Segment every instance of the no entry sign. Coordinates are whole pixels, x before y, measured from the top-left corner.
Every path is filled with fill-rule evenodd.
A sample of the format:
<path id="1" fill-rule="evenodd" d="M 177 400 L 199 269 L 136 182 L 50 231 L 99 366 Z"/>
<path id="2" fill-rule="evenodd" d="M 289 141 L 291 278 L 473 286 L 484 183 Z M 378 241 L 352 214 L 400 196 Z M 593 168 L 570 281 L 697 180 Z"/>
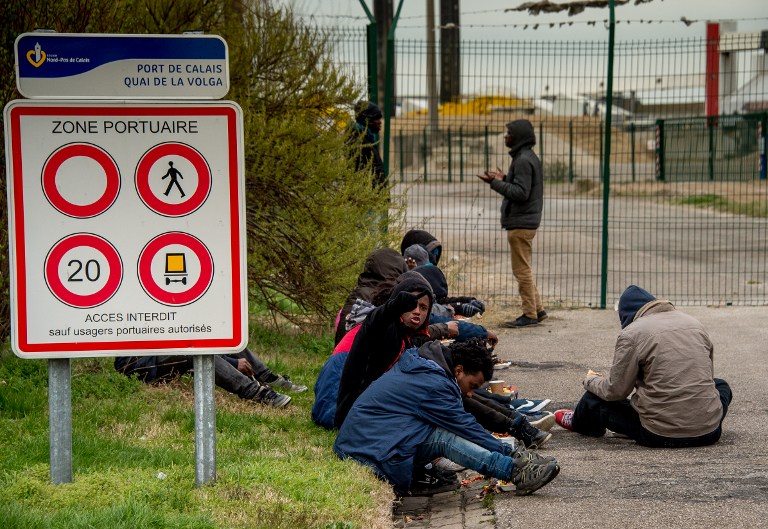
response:
<path id="1" fill-rule="evenodd" d="M 238 105 L 228 102 L 208 103 L 13 101 L 5 109 L 6 156 L 8 173 L 11 265 L 12 343 L 15 353 L 23 357 L 46 358 L 131 354 L 179 353 L 188 354 L 241 350 L 247 339 L 247 294 L 245 270 L 242 115 Z"/>

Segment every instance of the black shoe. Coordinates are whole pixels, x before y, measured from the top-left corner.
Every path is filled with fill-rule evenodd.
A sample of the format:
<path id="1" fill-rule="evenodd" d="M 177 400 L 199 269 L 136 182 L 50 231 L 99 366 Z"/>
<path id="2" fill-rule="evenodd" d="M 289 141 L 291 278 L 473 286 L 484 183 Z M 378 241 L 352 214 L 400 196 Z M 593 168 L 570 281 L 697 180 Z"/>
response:
<path id="1" fill-rule="evenodd" d="M 432 468 L 415 470 L 409 489 L 408 494 L 412 496 L 430 496 L 434 494 L 453 491 L 461 487 L 455 472 L 448 472 L 440 470 L 432 466 Z"/>
<path id="2" fill-rule="evenodd" d="M 540 322 L 541 322 L 549 317 L 546 311 L 544 310 L 542 310 L 537 312 L 537 321 Z"/>
<path id="3" fill-rule="evenodd" d="M 519 428 L 517 428 L 515 432 L 511 432 L 514 436 L 520 440 L 527 449 L 535 449 L 539 448 L 547 442 L 552 437 L 552 433 L 542 430 L 540 430 L 531 425 L 527 420 L 524 420 Z"/>
<path id="4" fill-rule="evenodd" d="M 282 408 L 288 405 L 292 399 L 290 396 L 284 395 L 276 392 L 267 386 L 261 386 L 254 397 L 251 399 L 255 402 L 277 408 Z"/>
<path id="5" fill-rule="evenodd" d="M 539 320 L 529 317 L 524 314 L 514 320 L 505 322 L 501 325 L 504 327 L 511 328 L 516 328 L 529 326 L 538 325 Z"/>

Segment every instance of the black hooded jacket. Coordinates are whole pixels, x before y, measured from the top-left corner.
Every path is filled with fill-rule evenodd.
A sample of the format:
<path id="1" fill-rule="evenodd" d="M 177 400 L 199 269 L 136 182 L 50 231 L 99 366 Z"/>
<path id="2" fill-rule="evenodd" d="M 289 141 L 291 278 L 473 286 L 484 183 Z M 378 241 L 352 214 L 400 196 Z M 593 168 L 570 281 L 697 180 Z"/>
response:
<path id="1" fill-rule="evenodd" d="M 375 308 L 363 321 L 351 347 L 341 375 L 334 426 L 339 428 L 359 395 L 394 364 L 405 349 L 416 345 L 413 335 L 424 335 L 428 340 L 428 331 L 429 317 L 426 318 L 422 326 L 415 330 L 408 327 L 401 322 L 400 315 L 416 307 L 417 300 L 424 295 L 428 295 L 430 312 L 435 299 L 428 282 L 420 274 L 410 271 L 401 275 L 388 301 L 384 304 Z"/>
<path id="2" fill-rule="evenodd" d="M 358 298 L 372 303 L 374 295 L 383 281 L 396 279 L 408 270 L 404 258 L 393 249 L 381 248 L 370 253 L 365 262 L 363 271 L 358 277 L 357 285 L 350 293 L 341 311 L 335 337 L 335 344 L 338 344 L 346 333 L 345 319 Z"/>
<path id="3" fill-rule="evenodd" d="M 442 251 L 442 246 L 439 240 L 427 231 L 414 229 L 407 232 L 404 236 L 401 243 L 401 254 L 404 254 L 406 249 L 415 244 L 421 244 L 426 248 L 429 254 L 430 263 L 437 265 L 440 259 Z"/>
<path id="4" fill-rule="evenodd" d="M 532 124 L 527 120 L 522 119 L 513 121 L 507 124 L 508 133 L 511 137 L 510 155 L 512 160 L 504 180 L 493 179 L 490 183 L 490 187 L 504 197 L 501 207 L 501 227 L 506 230 L 517 229 L 538 229 L 542 218 L 543 202 L 543 174 L 540 159 L 531 149 L 536 143 L 535 133 Z"/>

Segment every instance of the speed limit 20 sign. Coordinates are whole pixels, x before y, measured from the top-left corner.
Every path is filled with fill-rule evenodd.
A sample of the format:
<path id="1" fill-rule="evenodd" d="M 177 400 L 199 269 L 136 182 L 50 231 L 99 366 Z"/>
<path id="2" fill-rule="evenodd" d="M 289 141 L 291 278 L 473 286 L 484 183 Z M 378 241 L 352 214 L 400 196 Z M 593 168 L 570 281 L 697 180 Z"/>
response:
<path id="1" fill-rule="evenodd" d="M 245 272 L 242 113 L 235 103 L 106 103 L 13 101 L 5 109 L 6 152 L 8 179 L 12 347 L 18 356 L 41 358 L 157 353 L 188 354 L 241 350 L 247 338 L 247 294 Z"/>

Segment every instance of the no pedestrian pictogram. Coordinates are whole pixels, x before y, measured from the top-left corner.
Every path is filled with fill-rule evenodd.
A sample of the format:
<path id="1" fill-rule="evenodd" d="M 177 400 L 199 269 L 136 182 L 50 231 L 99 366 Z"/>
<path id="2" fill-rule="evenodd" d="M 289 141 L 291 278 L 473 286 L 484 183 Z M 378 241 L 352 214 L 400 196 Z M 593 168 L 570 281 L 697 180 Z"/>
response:
<path id="1" fill-rule="evenodd" d="M 171 217 L 182 217 L 195 211 L 206 201 L 211 189 L 211 171 L 204 157 L 195 149 L 182 143 L 170 142 L 154 146 L 145 153 L 137 165 L 135 182 L 138 194 L 147 207 L 161 215 Z"/>

